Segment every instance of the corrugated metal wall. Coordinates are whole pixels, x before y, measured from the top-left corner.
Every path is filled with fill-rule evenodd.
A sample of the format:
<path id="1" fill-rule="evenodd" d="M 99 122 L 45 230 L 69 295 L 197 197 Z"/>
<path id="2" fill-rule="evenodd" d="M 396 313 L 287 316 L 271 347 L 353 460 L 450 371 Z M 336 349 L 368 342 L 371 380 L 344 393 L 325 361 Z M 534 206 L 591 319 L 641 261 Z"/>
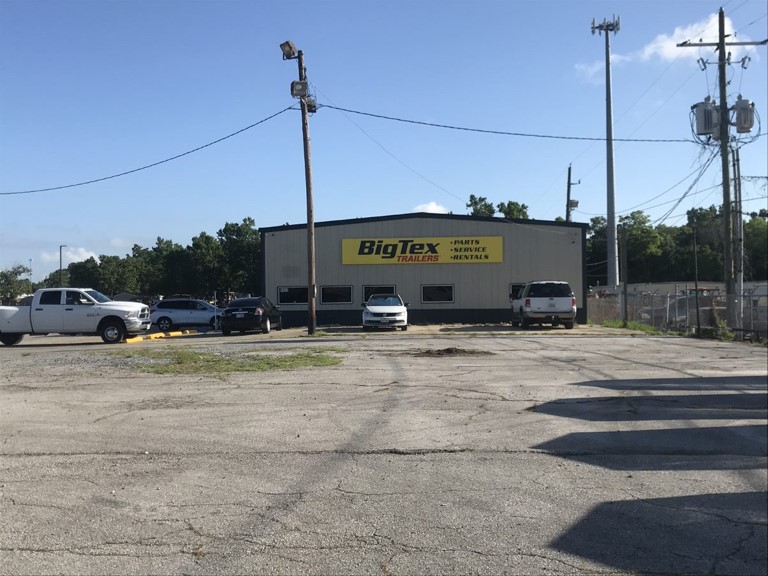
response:
<path id="1" fill-rule="evenodd" d="M 409 305 L 410 322 L 507 321 L 510 314 L 509 285 L 537 279 L 566 280 L 571 284 L 581 308 L 585 304 L 584 255 L 585 225 L 529 221 L 524 223 L 488 218 L 430 215 L 409 215 L 316 224 L 315 231 L 318 323 L 358 323 L 363 299 L 363 286 L 392 285 Z M 456 238 L 502 236 L 503 261 L 499 263 L 476 263 L 342 264 L 342 239 L 389 239 L 447 237 Z M 307 241 L 306 226 L 263 229 L 264 266 L 266 295 L 277 302 L 279 287 L 307 285 Z M 352 286 L 352 304 L 322 304 L 320 296 L 321 286 Z M 422 285 L 453 285 L 454 303 L 423 303 Z M 295 311 L 297 324 L 306 323 L 306 304 L 280 304 L 289 325 Z"/>

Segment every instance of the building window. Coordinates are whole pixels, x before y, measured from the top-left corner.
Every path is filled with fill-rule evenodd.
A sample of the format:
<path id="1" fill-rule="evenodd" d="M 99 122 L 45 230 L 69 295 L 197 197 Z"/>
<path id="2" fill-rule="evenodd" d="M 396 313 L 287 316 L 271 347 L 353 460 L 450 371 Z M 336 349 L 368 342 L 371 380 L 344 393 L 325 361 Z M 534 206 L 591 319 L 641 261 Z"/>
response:
<path id="1" fill-rule="evenodd" d="M 300 287 L 278 287 L 278 304 L 308 304 L 308 291 L 306 286 Z"/>
<path id="2" fill-rule="evenodd" d="M 320 290 L 320 304 L 334 304 L 343 303 L 348 304 L 352 303 L 352 286 L 322 286 Z"/>
<path id="3" fill-rule="evenodd" d="M 422 303 L 450 303 L 454 302 L 454 285 L 422 285 Z"/>
<path id="4" fill-rule="evenodd" d="M 363 302 L 367 302 L 370 296 L 374 294 L 396 294 L 396 290 L 394 285 L 386 285 L 384 286 L 363 286 Z"/>

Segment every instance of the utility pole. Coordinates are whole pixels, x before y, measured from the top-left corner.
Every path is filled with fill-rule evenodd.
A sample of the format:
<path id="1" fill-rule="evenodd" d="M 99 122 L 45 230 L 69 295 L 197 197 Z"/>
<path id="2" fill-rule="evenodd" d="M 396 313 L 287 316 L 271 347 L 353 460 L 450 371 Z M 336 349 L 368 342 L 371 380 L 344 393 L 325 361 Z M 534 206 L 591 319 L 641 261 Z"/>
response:
<path id="1" fill-rule="evenodd" d="M 571 164 L 569 164 L 568 171 L 567 190 L 566 213 L 565 221 L 570 223 L 571 219 L 571 210 L 579 205 L 577 200 L 571 201 L 571 186 L 580 184 L 580 180 L 575 183 L 571 181 Z"/>
<path id="2" fill-rule="evenodd" d="M 59 278 L 60 281 L 59 284 L 60 287 L 63 287 L 63 262 L 62 249 L 68 245 L 60 245 L 59 247 L 60 257 Z"/>
<path id="3" fill-rule="evenodd" d="M 311 163 L 307 97 L 300 98 L 305 167 L 305 174 L 307 213 L 308 270 L 308 335 L 314 335 L 316 328 L 316 268 L 315 245 L 315 236 Z M 299 80 L 306 83 L 306 70 L 304 66 L 303 51 L 299 49 L 298 54 Z"/>
<path id="4" fill-rule="evenodd" d="M 729 142 L 730 112 L 727 101 L 727 87 L 726 68 L 730 58 L 726 51 L 726 46 L 748 46 L 765 45 L 768 41 L 754 42 L 726 42 L 724 9 L 719 9 L 718 43 L 693 43 L 687 40 L 676 47 L 715 47 L 718 52 L 719 101 L 719 142 L 721 158 L 723 204 L 722 209 L 723 216 L 724 248 L 723 258 L 727 308 L 728 327 L 735 326 L 736 310 L 733 298 L 742 294 L 736 294 L 734 267 L 733 234 L 733 218 L 730 187 L 729 152 Z"/>
<path id="5" fill-rule="evenodd" d="M 718 63 L 720 110 L 720 145 L 723 186 L 724 252 L 724 275 L 726 291 L 726 312 L 728 319 L 728 326 L 733 326 L 733 319 L 735 315 L 735 307 L 729 304 L 735 292 L 734 267 L 733 268 L 732 223 L 729 163 L 728 159 L 729 147 L 729 113 L 727 101 L 727 88 L 726 69 L 727 59 L 725 37 L 725 13 L 721 7 L 719 12 Z"/>
<path id="6" fill-rule="evenodd" d="M 593 18 L 592 25 L 592 35 L 596 30 L 601 34 L 605 32 L 606 105 L 606 143 L 607 185 L 607 285 L 617 286 L 619 282 L 618 275 L 617 232 L 615 206 L 615 190 L 613 142 L 612 106 L 610 51 L 610 32 L 617 33 L 620 28 L 620 19 L 616 18 L 610 22 L 604 20 L 602 24 L 596 25 Z"/>
<path id="7" fill-rule="evenodd" d="M 317 294 L 316 279 L 315 236 L 310 146 L 308 113 L 316 111 L 316 103 L 310 96 L 304 63 L 303 50 L 298 50 L 290 40 L 280 44 L 284 60 L 297 59 L 298 63 L 299 81 L 292 83 L 291 90 L 292 96 L 299 98 L 301 109 L 305 172 L 307 224 L 308 282 L 307 290 L 308 308 L 308 335 L 314 335 L 316 328 L 316 298 Z"/>

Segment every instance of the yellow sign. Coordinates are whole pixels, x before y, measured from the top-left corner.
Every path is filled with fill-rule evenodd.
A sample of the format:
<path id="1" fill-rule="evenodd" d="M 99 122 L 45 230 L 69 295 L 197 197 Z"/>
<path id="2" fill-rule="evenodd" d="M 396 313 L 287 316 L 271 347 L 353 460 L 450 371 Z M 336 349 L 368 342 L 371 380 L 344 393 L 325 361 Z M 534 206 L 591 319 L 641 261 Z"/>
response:
<path id="1" fill-rule="evenodd" d="M 464 264 L 503 263 L 503 238 L 499 236 L 481 236 L 477 237 L 390 238 L 342 239 L 342 264 L 364 264 L 375 265 L 390 264 Z"/>

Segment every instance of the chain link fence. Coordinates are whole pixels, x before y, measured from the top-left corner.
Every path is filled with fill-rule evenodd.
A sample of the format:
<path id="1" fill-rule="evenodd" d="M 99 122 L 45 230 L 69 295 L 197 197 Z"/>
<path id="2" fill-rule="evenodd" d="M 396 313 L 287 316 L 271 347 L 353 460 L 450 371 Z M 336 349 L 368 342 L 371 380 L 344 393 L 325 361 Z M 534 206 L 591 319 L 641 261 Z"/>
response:
<path id="1" fill-rule="evenodd" d="M 693 291 L 682 293 L 671 292 L 665 293 L 629 292 L 627 296 L 627 320 L 648 325 L 659 331 L 695 334 L 727 329 L 737 334 L 745 334 L 754 335 L 761 340 L 765 337 L 768 330 L 768 295 L 750 293 L 742 296 L 734 295 L 727 297 L 717 292 L 706 292 L 697 294 Z M 590 296 L 588 302 L 588 321 L 597 324 L 622 320 L 623 295 L 619 293 L 599 296 Z"/>

